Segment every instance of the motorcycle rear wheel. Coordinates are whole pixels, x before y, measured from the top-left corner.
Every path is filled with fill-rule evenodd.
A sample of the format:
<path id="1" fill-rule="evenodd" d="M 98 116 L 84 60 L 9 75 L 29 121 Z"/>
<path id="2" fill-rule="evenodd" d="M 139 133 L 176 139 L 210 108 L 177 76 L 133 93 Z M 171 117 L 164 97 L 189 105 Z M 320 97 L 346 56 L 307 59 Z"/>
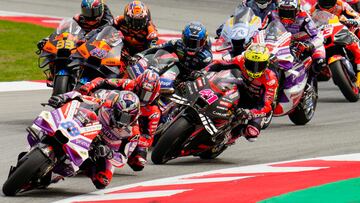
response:
<path id="1" fill-rule="evenodd" d="M 351 81 L 345 70 L 344 72 L 343 66 L 340 61 L 337 61 L 329 65 L 331 70 L 334 83 L 337 85 L 344 96 L 349 102 L 357 102 L 359 99 L 359 90 L 355 83 Z"/>
<path id="2" fill-rule="evenodd" d="M 172 123 L 170 127 L 164 131 L 163 135 L 162 135 L 153 149 L 151 156 L 151 159 L 154 164 L 163 164 L 170 160 L 179 153 L 183 144 L 193 131 L 194 126 L 185 118 L 184 117 L 180 117 L 173 123 Z"/>
<path id="3" fill-rule="evenodd" d="M 30 183 L 30 181 L 37 178 L 42 176 L 46 171 L 41 170 L 47 169 L 52 164 L 48 157 L 46 157 L 40 149 L 36 148 L 24 156 L 19 160 L 18 165 L 15 170 L 11 173 L 6 181 L 3 186 L 2 190 L 5 196 L 15 196 L 25 185 Z"/>

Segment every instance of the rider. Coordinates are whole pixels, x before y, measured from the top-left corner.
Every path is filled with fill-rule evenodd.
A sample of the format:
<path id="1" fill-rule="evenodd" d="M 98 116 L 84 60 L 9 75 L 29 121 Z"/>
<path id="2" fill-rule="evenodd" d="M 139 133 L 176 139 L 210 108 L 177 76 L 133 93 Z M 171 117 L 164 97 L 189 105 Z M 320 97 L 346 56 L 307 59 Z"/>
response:
<path id="1" fill-rule="evenodd" d="M 270 20 L 279 20 L 284 26 L 286 30 L 292 34 L 294 45 L 297 44 L 297 48 L 301 53 L 306 52 L 311 53 L 313 61 L 313 72 L 316 74 L 320 73 L 320 72 L 326 65 L 325 49 L 323 45 L 323 40 L 321 32 L 317 29 L 315 24 L 312 19 L 307 12 L 300 10 L 300 0 L 278 0 L 278 6 L 276 12 L 273 12 Z"/>
<path id="2" fill-rule="evenodd" d="M 93 30 L 100 30 L 104 27 L 109 25 L 113 25 L 113 17 L 108 7 L 104 2 L 103 4 L 103 0 L 82 0 L 81 5 L 81 14 L 78 14 L 75 16 L 73 18 L 86 33 L 88 33 Z M 49 39 L 49 37 L 47 37 L 40 40 L 37 44 L 38 50 L 42 50 L 45 44 Z M 53 80 L 53 76 L 51 71 L 50 75 L 51 74 L 49 78 L 47 78 L 51 81 Z M 84 40 L 79 40 L 80 43 L 84 42 Z M 49 65 L 52 66 L 52 63 Z M 86 36 L 89 37 L 91 36 Z"/>
<path id="3" fill-rule="evenodd" d="M 104 142 L 95 148 L 94 157 L 98 157 L 94 163 L 88 160 L 80 167 L 85 173 L 85 174 L 91 178 L 93 183 L 97 189 L 103 189 L 109 184 L 113 176 L 114 168 L 111 162 L 114 159 L 119 161 L 127 156 L 120 152 L 120 149 L 133 146 L 134 142 L 139 142 L 139 129 L 138 118 L 140 114 L 140 102 L 138 97 L 133 92 L 127 91 L 118 91 L 100 90 L 102 91 L 97 98 L 88 96 L 84 96 L 79 93 L 74 91 L 59 95 L 53 96 L 49 99 L 49 103 L 52 107 L 57 108 L 70 101 L 75 99 L 83 101 L 84 106 L 80 106 L 78 115 L 74 115 L 83 126 L 92 121 L 98 122 L 102 125 L 102 129 L 99 135 L 102 142 Z"/>
<path id="4" fill-rule="evenodd" d="M 136 55 L 135 54 L 135 58 L 140 58 L 144 55 L 156 53 L 158 50 L 162 49 L 171 53 L 175 53 L 179 59 L 178 65 L 180 73 L 178 78 L 176 79 L 177 83 L 185 81 L 193 78 L 196 73 L 205 67 L 212 62 L 213 56 L 211 50 L 211 45 L 207 38 L 208 34 L 206 28 L 202 23 L 198 22 L 191 22 L 187 24 L 182 32 L 182 39 L 175 40 L 171 40 L 163 44 L 146 50 Z"/>
<path id="5" fill-rule="evenodd" d="M 104 27 L 109 25 L 113 25 L 113 17 L 108 6 L 102 1 L 104 0 L 82 0 L 81 7 L 81 14 L 78 14 L 72 18 L 79 24 L 81 28 L 87 32 L 89 32 L 95 29 L 100 29 Z"/>
<path id="6" fill-rule="evenodd" d="M 339 17 L 343 16 L 347 18 L 343 23 L 346 25 L 356 26 L 360 26 L 360 18 L 359 13 L 358 13 L 351 8 L 347 3 L 340 0 L 318 0 L 318 2 L 315 8 L 321 10 L 326 11 L 335 15 Z M 357 37 L 353 36 L 354 42 L 346 45 L 346 49 L 347 49 L 353 53 L 354 57 L 354 63 L 356 64 L 357 68 L 357 77 L 358 79 L 357 84 L 359 88 L 360 86 L 360 43 L 359 39 L 360 35 L 360 29 L 356 29 L 354 33 L 358 36 Z"/>
<path id="7" fill-rule="evenodd" d="M 147 150 L 152 144 L 154 138 L 155 132 L 158 126 L 160 120 L 161 112 L 158 106 L 154 102 L 157 98 L 160 92 L 160 77 L 154 72 L 148 69 L 144 71 L 144 73 L 138 76 L 135 80 L 125 79 L 107 79 L 97 78 L 90 82 L 80 87 L 79 91 L 83 94 L 88 94 L 98 89 L 108 89 L 125 90 L 132 91 L 137 94 L 140 100 L 141 108 L 141 113 L 139 118 L 140 130 L 141 135 L 139 143 L 137 147 L 128 161 L 129 166 L 135 171 L 139 171 L 143 169 L 146 162 Z"/>
<path id="8" fill-rule="evenodd" d="M 156 28 L 151 19 L 150 10 L 145 4 L 140 1 L 133 1 L 126 5 L 123 15 L 116 18 L 114 26 L 122 32 L 124 36 L 124 42 L 125 46 L 128 50 L 129 54 L 132 56 L 137 53 L 145 50 L 157 44 L 158 38 L 158 32 Z"/>
<path id="9" fill-rule="evenodd" d="M 241 77 L 245 83 L 238 87 L 241 97 L 240 103 L 238 105 L 237 114 L 240 118 L 249 120 L 248 124 L 244 126 L 241 125 L 236 127 L 232 130 L 232 138 L 229 144 L 233 144 L 238 137 L 243 136 L 249 141 L 255 141 L 260 132 L 264 118 L 270 113 L 275 97 L 278 86 L 278 80 L 275 73 L 269 69 L 270 53 L 264 44 L 251 44 L 242 55 L 237 56 L 229 62 L 221 61 L 217 61 L 209 65 L 206 69 L 208 71 L 219 71 L 229 69 L 240 69 L 241 73 Z"/>

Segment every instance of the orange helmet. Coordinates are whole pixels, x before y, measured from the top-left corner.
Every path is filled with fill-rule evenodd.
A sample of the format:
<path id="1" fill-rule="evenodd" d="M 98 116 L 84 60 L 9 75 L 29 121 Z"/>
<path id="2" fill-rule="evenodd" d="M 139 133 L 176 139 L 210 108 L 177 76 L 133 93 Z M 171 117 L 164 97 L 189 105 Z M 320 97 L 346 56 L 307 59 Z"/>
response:
<path id="1" fill-rule="evenodd" d="M 149 10 L 145 4 L 143 2 L 139 1 L 133 1 L 126 5 L 124 12 L 124 14 L 125 20 L 130 27 L 131 28 L 136 30 L 140 30 L 146 28 L 147 25 L 149 20 L 150 20 L 150 15 Z"/>

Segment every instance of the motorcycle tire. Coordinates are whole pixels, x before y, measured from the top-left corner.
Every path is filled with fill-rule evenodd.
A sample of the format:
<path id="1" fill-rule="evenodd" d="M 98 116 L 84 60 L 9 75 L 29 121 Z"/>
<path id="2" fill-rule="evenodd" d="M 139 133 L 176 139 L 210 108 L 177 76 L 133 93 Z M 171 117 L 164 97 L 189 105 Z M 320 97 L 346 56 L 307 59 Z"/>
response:
<path id="1" fill-rule="evenodd" d="M 69 88 L 70 76 L 66 75 L 58 75 L 56 76 L 55 76 L 53 88 L 53 91 L 52 96 L 62 94 L 67 92 L 71 90 Z"/>
<path id="2" fill-rule="evenodd" d="M 312 102 L 313 103 L 311 108 L 309 112 L 304 106 L 305 106 L 304 103 L 304 98 L 302 98 L 301 102 L 295 108 L 292 112 L 288 115 L 291 121 L 296 125 L 304 125 L 308 123 L 313 117 L 314 116 L 317 104 L 317 95 L 318 91 L 317 80 L 313 80 L 313 81 L 311 85 L 314 91 L 316 97 L 315 98 Z"/>
<path id="3" fill-rule="evenodd" d="M 163 164 L 170 160 L 174 158 L 177 154 L 181 149 L 182 145 L 185 141 L 190 135 L 193 131 L 194 127 L 186 118 L 182 117 L 180 117 L 173 123 L 172 123 L 170 127 L 164 131 L 162 135 L 153 149 L 151 156 L 151 159 L 154 164 Z"/>
<path id="4" fill-rule="evenodd" d="M 349 102 L 357 102 L 359 99 L 359 90 L 355 83 L 351 81 L 346 71 L 344 71 L 341 61 L 337 61 L 329 65 L 331 70 L 334 83 L 337 85 L 344 96 Z"/>
<path id="5" fill-rule="evenodd" d="M 215 159 L 217 157 L 223 152 L 227 149 L 227 146 L 222 146 L 222 148 L 218 150 L 215 151 L 215 152 L 211 149 L 201 153 L 200 155 L 199 153 L 199 157 L 202 159 L 206 160 Z"/>
<path id="6" fill-rule="evenodd" d="M 3 186 L 2 190 L 5 196 L 15 196 L 25 185 L 30 183 L 30 181 L 34 179 L 43 175 L 51 164 L 51 162 L 48 157 L 46 157 L 40 149 L 36 148 L 20 159 L 18 164 L 13 172 L 9 176 L 5 182 Z"/>

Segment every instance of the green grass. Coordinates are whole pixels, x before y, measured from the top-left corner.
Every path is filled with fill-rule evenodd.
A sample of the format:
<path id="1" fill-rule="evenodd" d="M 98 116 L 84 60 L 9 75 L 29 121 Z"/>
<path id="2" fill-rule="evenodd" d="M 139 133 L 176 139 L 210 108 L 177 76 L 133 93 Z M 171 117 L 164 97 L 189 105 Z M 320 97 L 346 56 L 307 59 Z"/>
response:
<path id="1" fill-rule="evenodd" d="M 0 21 L 0 81 L 34 80 L 45 79 L 45 77 L 42 71 L 38 66 L 38 56 L 34 53 L 37 49 L 36 45 L 39 40 L 51 34 L 55 30 L 51 28 L 45 28 L 40 26 L 23 23 L 19 23 L 4 21 Z"/>

